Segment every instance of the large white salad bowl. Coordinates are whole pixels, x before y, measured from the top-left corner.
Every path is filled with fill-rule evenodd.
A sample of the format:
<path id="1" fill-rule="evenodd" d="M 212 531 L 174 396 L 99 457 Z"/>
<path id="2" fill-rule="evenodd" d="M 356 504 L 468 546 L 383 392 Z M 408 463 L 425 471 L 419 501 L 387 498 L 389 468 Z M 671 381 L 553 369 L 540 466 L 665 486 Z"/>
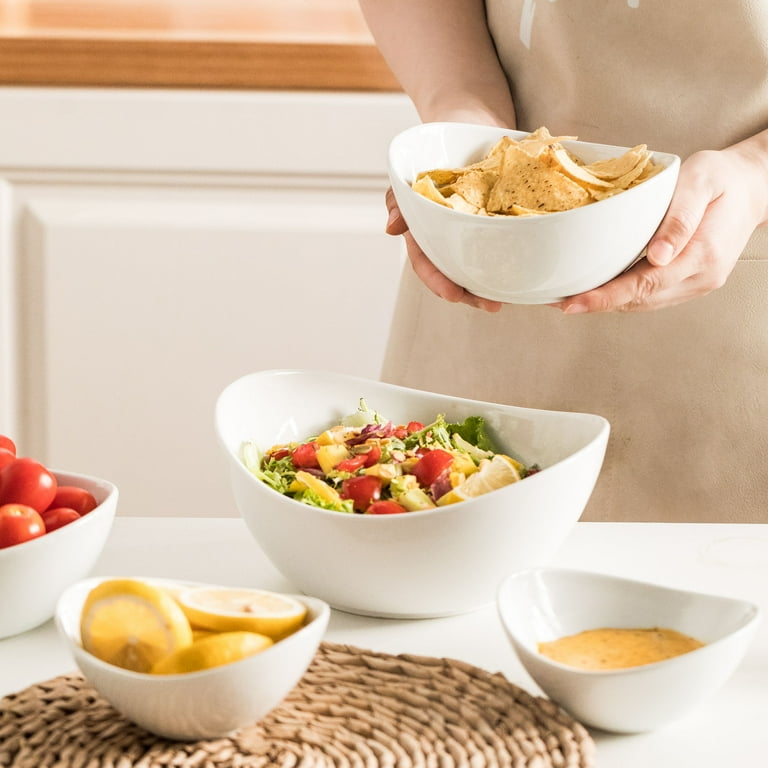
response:
<path id="1" fill-rule="evenodd" d="M 547 563 L 570 533 L 586 505 L 601 468 L 609 431 L 608 421 L 597 415 L 525 409 L 447 396 L 336 373 L 306 370 L 266 370 L 241 377 L 224 389 L 216 401 L 215 425 L 226 459 L 235 500 L 247 526 L 269 559 L 299 590 L 319 597 L 339 609 L 365 615 L 411 618 L 444 616 L 469 611 L 493 603 L 500 580 L 512 570 Z M 482 416 L 502 451 L 544 468 L 538 474 L 472 500 L 421 512 L 376 516 L 348 514 L 311 507 L 279 494 L 256 477 L 241 461 L 241 444 L 252 441 L 264 451 L 275 444 L 303 440 L 324 430 L 356 410 L 361 397 L 371 409 L 398 424 L 414 420 L 429 424 L 441 412 L 450 421 L 460 421 L 469 416 Z"/>

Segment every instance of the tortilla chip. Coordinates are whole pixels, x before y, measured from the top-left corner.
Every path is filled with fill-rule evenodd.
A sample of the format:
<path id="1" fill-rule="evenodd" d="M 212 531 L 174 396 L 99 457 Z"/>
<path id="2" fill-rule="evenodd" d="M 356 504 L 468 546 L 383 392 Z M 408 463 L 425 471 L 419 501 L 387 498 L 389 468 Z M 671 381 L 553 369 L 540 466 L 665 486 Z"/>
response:
<path id="1" fill-rule="evenodd" d="M 589 194 L 579 185 L 542 159 L 531 157 L 522 149 L 513 145 L 506 149 L 499 177 L 489 195 L 487 207 L 489 212 L 510 213 L 515 205 L 532 210 L 550 212 L 567 210 L 590 202 Z"/>
<path id="2" fill-rule="evenodd" d="M 428 199 L 445 206 L 447 206 L 447 202 L 436 186 L 430 175 L 424 175 L 412 184 L 412 189 Z"/>
<path id="3" fill-rule="evenodd" d="M 567 210 L 605 199 L 646 180 L 663 168 L 652 162 L 652 154 L 644 144 L 631 148 L 619 157 L 606 159 L 587 164 L 560 143 L 577 138 L 569 136 L 552 136 L 546 127 L 542 127 L 518 140 L 508 136 L 502 137 L 481 160 L 461 168 L 432 170 L 420 173 L 412 186 L 414 190 L 437 203 L 460 211 L 490 216 L 504 215 L 527 216 Z"/>
<path id="4" fill-rule="evenodd" d="M 639 164 L 644 164 L 649 161 L 651 157 L 651 153 L 647 150 L 647 145 L 638 145 L 630 149 L 622 155 L 618 157 L 596 161 L 587 165 L 588 170 L 595 176 L 602 179 L 613 180 L 623 176 L 629 173 Z"/>

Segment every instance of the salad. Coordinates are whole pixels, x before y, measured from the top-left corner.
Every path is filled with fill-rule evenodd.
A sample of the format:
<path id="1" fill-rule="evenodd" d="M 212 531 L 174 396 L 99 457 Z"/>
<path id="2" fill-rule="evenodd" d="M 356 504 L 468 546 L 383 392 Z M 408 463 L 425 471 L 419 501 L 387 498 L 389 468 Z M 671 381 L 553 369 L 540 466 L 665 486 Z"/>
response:
<path id="1" fill-rule="evenodd" d="M 482 417 L 472 416 L 459 423 L 450 423 L 440 414 L 428 426 L 416 421 L 397 425 L 369 409 L 362 398 L 357 411 L 319 434 L 303 441 L 273 446 L 263 454 L 252 441 L 242 445 L 242 460 L 257 477 L 276 491 L 307 504 L 340 512 L 366 514 L 390 514 L 429 509 L 472 498 L 520 480 L 539 470 L 537 465 L 527 465 L 495 449 Z"/>

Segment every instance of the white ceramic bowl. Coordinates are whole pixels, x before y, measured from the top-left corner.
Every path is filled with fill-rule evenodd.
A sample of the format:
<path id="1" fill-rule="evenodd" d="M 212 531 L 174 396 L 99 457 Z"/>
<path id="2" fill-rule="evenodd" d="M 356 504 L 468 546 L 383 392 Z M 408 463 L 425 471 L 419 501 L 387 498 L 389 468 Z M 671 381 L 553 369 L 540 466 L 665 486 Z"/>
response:
<path id="1" fill-rule="evenodd" d="M 418 173 L 435 168 L 456 168 L 480 160 L 504 134 L 520 140 L 527 132 L 459 123 L 427 123 L 404 130 L 391 141 L 388 159 L 391 184 L 399 206 L 418 245 L 446 276 L 478 296 L 509 303 L 532 304 L 552 302 L 597 287 L 621 273 L 638 258 L 666 212 L 677 180 L 680 161 L 676 155 L 654 151 L 653 160 L 665 168 L 645 182 L 609 198 L 576 209 L 530 217 L 489 217 L 460 212 L 430 201 L 410 188 Z M 561 142 L 585 162 L 622 155 L 627 148 L 576 141 Z"/>
<path id="2" fill-rule="evenodd" d="M 595 415 L 534 410 L 456 398 L 330 372 L 275 370 L 252 373 L 232 383 L 220 394 L 216 407 L 216 427 L 227 461 L 236 504 L 254 537 L 275 566 L 301 591 L 319 596 L 336 608 L 360 614 L 402 618 L 433 617 L 461 613 L 492 603 L 500 580 L 511 570 L 545 563 L 568 536 L 588 500 L 602 464 L 609 430 L 607 420 Z M 264 450 L 277 443 L 302 440 L 321 431 L 356 410 L 360 398 L 384 417 L 400 424 L 413 420 L 428 424 L 440 413 L 457 422 L 471 415 L 484 416 L 501 449 L 530 463 L 538 463 L 544 470 L 521 481 L 472 500 L 421 512 L 377 516 L 355 515 L 319 509 L 283 496 L 256 478 L 240 461 L 242 442 L 253 441 Z"/>
<path id="3" fill-rule="evenodd" d="M 755 605 L 738 599 L 689 591 L 607 575 L 567 569 L 541 568 L 512 574 L 503 581 L 498 592 L 498 606 L 501 622 L 522 664 L 544 692 L 584 724 L 613 732 L 639 732 L 652 730 L 680 718 L 723 685 L 743 657 L 757 623 L 759 612 Z M 590 629 L 669 627 L 706 643 L 702 648 L 663 661 L 620 670 L 584 671 L 552 661 L 538 652 L 537 644 Z"/>
<path id="4" fill-rule="evenodd" d="M 91 492 L 99 503 L 95 509 L 80 519 L 35 539 L 0 550 L 0 638 L 19 634 L 41 624 L 53 617 L 57 599 L 69 585 L 88 575 L 98 559 L 110 532 L 116 511 L 118 496 L 117 487 L 108 481 L 84 475 L 53 470 L 59 484 L 79 486 Z"/>
<path id="5" fill-rule="evenodd" d="M 55 619 L 59 631 L 84 676 L 98 692 L 126 717 L 147 730 L 169 739 L 186 740 L 218 738 L 259 720 L 280 703 L 300 680 L 315 654 L 327 627 L 330 609 L 323 601 L 305 596 L 296 597 L 308 607 L 308 620 L 301 629 L 262 652 L 239 661 L 199 672 L 174 675 L 156 675 L 133 672 L 101 661 L 82 648 L 79 627 L 82 607 L 89 591 L 102 580 L 94 578 L 78 582 L 65 591 L 57 605 Z M 171 586 L 201 586 L 193 583 L 154 579 L 146 579 L 153 583 Z"/>

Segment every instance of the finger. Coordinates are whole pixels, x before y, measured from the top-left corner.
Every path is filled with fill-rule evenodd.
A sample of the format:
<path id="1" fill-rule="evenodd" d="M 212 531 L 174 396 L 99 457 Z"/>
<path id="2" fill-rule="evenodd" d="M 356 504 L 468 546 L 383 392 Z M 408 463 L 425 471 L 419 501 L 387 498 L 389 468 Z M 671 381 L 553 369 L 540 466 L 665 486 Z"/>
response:
<path id="1" fill-rule="evenodd" d="M 665 216 L 648 244 L 646 257 L 652 265 L 663 266 L 668 264 L 682 252 L 697 230 L 712 199 L 707 195 L 702 195 L 701 190 L 689 184 L 679 182 Z"/>
<path id="2" fill-rule="evenodd" d="M 405 233 L 409 229 L 405 221 L 397 204 L 392 188 L 390 187 L 387 191 L 385 197 L 385 201 L 388 212 L 388 218 L 385 229 L 388 234 L 395 235 L 400 235 Z"/>
<path id="3" fill-rule="evenodd" d="M 658 307 L 658 298 L 666 290 L 686 281 L 692 274 L 690 265 L 682 258 L 664 267 L 658 267 L 644 260 L 628 271 L 611 281 L 593 290 L 568 298 L 556 305 L 566 314 L 593 313 L 619 311 L 643 311 Z"/>

